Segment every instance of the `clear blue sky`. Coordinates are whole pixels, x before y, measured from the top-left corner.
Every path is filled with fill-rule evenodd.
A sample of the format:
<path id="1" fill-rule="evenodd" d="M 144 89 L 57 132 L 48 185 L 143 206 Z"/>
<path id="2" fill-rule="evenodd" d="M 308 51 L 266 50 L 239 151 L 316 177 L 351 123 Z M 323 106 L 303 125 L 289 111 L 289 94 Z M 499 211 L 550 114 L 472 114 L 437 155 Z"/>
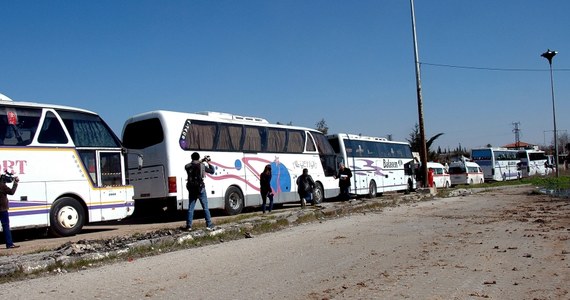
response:
<path id="1" fill-rule="evenodd" d="M 337 0 L 151 1 L 103 0 L 43 1 L 0 1 L 1 20 L 0 92 L 16 100 L 50 103 L 80 107 L 99 113 L 120 137 L 124 120 L 133 115 L 159 109 L 182 111 L 218 111 L 265 118 L 271 121 L 311 127 L 324 118 L 331 132 L 345 132 L 376 136 L 391 134 L 395 140 L 406 140 L 418 120 L 410 5 L 408 0 L 341 1 Z M 427 138 L 442 132 L 435 146 L 455 148 L 459 145 L 470 148 L 490 144 L 498 146 L 514 141 L 513 122 L 520 122 L 521 140 L 539 144 L 552 142 L 552 103 L 548 62 L 539 55 L 549 48 L 559 51 L 553 62 L 558 130 L 570 130 L 570 119 L 566 115 L 570 110 L 570 1 L 566 0 L 477 0 L 416 0 L 415 5 L 426 132 Z"/>

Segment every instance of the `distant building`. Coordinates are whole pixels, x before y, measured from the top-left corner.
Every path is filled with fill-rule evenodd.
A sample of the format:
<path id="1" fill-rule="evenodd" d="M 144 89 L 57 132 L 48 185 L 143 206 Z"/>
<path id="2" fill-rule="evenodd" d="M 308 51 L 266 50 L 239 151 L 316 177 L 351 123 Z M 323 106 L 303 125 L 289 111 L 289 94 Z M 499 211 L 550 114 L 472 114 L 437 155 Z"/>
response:
<path id="1" fill-rule="evenodd" d="M 517 142 L 509 144 L 503 146 L 504 148 L 516 150 L 520 149 L 524 149 L 539 150 L 539 146 L 537 145 L 531 144 L 524 142 Z"/>

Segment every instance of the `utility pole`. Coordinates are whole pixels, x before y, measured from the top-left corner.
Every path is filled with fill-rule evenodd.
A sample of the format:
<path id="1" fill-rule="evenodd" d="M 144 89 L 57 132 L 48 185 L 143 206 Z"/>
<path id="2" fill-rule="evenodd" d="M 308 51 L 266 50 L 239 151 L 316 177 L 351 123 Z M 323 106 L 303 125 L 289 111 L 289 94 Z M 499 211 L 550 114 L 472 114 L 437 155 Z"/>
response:
<path id="1" fill-rule="evenodd" d="M 520 122 L 513 122 L 514 127 L 513 131 L 515 135 L 515 144 L 517 148 L 520 148 L 520 132 L 521 130 L 519 128 Z"/>
<path id="2" fill-rule="evenodd" d="M 421 90 L 421 84 L 420 67 L 418 50 L 417 41 L 415 20 L 414 1 L 410 0 L 411 12 L 412 25 L 413 37 L 414 48 L 415 66 L 416 80 L 417 92 L 417 101 L 419 122 L 420 138 L 420 149 L 421 171 L 423 179 L 422 180 L 423 187 L 427 187 L 428 185 L 427 151 L 424 125 L 423 106 Z"/>

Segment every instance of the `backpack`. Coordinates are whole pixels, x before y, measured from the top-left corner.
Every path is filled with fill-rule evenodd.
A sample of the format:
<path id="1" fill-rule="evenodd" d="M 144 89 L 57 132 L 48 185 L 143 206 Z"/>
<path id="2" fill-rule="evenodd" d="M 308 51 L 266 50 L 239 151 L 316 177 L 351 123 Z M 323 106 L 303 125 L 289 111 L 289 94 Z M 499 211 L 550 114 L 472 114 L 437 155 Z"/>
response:
<path id="1" fill-rule="evenodd" d="M 189 167 L 186 169 L 188 176 L 187 184 L 187 188 L 189 192 L 189 196 L 194 199 L 199 197 L 203 183 L 203 179 L 201 175 L 201 164 L 197 164 L 191 163 Z"/>

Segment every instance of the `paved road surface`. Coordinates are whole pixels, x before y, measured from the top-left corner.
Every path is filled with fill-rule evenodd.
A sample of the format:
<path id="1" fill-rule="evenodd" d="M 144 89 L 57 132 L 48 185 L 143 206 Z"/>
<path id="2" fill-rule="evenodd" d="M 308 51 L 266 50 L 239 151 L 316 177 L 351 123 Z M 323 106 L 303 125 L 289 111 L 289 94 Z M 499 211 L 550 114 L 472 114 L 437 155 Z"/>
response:
<path id="1" fill-rule="evenodd" d="M 67 297 L 79 297 L 92 299 L 365 299 L 570 299 L 570 201 L 552 199 L 545 196 L 527 195 L 529 188 L 516 188 L 506 190 L 423 202 L 386 209 L 380 213 L 358 214 L 324 222 L 292 227 L 282 231 L 231 242 L 187 250 L 81 271 L 2 285 L 0 291 L 1 297 L 16 299 L 52 299 Z"/>

